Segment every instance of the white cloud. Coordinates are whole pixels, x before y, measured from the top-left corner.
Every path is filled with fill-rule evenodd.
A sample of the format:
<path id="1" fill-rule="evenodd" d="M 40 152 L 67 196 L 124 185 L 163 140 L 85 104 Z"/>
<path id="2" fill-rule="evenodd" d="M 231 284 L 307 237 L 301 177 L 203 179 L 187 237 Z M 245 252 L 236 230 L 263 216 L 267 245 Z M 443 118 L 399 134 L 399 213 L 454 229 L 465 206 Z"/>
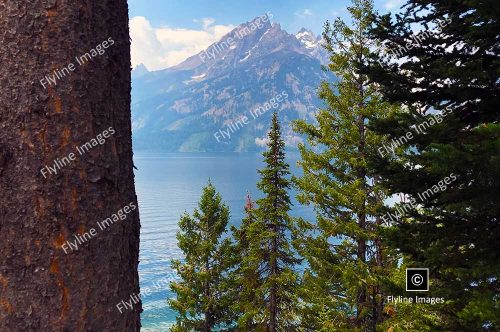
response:
<path id="1" fill-rule="evenodd" d="M 299 11 L 295 13 L 295 15 L 301 18 L 303 18 L 310 17 L 314 15 L 311 9 L 305 9 L 300 11 Z"/>
<path id="2" fill-rule="evenodd" d="M 232 25 L 212 25 L 216 22 L 211 18 L 206 18 L 196 21 L 202 25 L 202 29 L 199 30 L 191 29 L 164 27 L 159 28 L 153 27 L 147 18 L 140 16 L 130 19 L 130 33 L 132 41 L 131 50 L 132 66 L 134 67 L 141 63 L 145 64 L 148 69 L 153 70 L 163 69 L 178 64 L 190 56 L 194 55 L 205 49 L 213 43 L 219 40 L 226 34 L 236 27 Z"/>
<path id="3" fill-rule="evenodd" d="M 286 135 L 284 139 L 286 147 L 296 147 L 299 143 L 303 143 L 303 139 L 299 136 L 293 135 Z"/>
<path id="4" fill-rule="evenodd" d="M 269 140 L 266 135 L 265 137 L 261 138 L 260 137 L 256 137 L 255 140 L 254 139 L 256 145 L 260 147 L 266 147 L 267 143 L 268 144 Z"/>
<path id="5" fill-rule="evenodd" d="M 388 0 L 388 1 L 384 3 L 384 7 L 389 10 L 396 8 L 398 8 L 403 4 L 403 0 Z"/>
<path id="6" fill-rule="evenodd" d="M 292 135 L 287 135 L 283 138 L 287 147 L 292 147 L 296 148 L 299 143 L 303 143 L 303 139 L 301 137 Z M 266 147 L 269 142 L 269 138 L 266 136 L 261 138 L 257 136 L 254 140 L 256 146 L 261 147 Z"/>
<path id="7" fill-rule="evenodd" d="M 196 19 L 193 21 L 198 23 L 198 22 L 202 23 L 203 28 L 206 29 L 216 21 L 212 18 L 204 18 L 200 20 L 196 20 Z"/>

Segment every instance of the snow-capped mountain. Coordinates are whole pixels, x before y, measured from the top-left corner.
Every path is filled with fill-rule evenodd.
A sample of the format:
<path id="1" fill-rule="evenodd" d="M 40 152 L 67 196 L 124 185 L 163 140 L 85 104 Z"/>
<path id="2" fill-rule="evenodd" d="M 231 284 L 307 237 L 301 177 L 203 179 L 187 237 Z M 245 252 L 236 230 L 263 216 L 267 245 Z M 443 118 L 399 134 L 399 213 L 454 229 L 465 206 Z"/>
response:
<path id="1" fill-rule="evenodd" d="M 312 31 L 303 28 L 294 36 L 308 49 L 313 49 L 317 48 L 321 41 L 320 37 L 315 37 Z"/>
<path id="2" fill-rule="evenodd" d="M 310 55 L 318 59 L 323 65 L 327 64 L 329 59 L 328 52 L 323 48 L 322 44 L 322 40 L 321 36 L 315 36 L 313 32 L 304 28 L 302 28 L 295 36 L 304 46 L 304 47 L 310 51 Z"/>
<path id="3" fill-rule="evenodd" d="M 325 59 L 320 39 L 304 28 L 295 35 L 287 33 L 278 23 L 271 23 L 265 15 L 240 25 L 203 51 L 187 59 L 178 65 L 164 70 L 150 72 L 142 65 L 133 70 L 132 109 L 134 148 L 139 149 L 178 151 L 243 151 L 261 149 L 272 112 L 277 110 L 284 123 L 284 133 L 288 144 L 291 148 L 300 140 L 290 128 L 290 121 L 299 118 L 310 118 L 314 111 L 321 105 L 316 95 L 317 88 L 322 79 L 331 79 L 320 68 Z"/>

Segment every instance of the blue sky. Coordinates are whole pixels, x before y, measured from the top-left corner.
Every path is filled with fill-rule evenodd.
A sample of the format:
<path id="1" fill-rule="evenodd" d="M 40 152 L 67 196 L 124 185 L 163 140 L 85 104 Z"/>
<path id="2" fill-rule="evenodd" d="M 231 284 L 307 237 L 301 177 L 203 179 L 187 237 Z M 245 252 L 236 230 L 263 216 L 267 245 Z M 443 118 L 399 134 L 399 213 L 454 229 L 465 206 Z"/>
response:
<path id="1" fill-rule="evenodd" d="M 272 21 L 280 24 L 288 33 L 295 33 L 302 27 L 312 30 L 316 35 L 321 33 L 323 24 L 327 19 L 331 20 L 338 16 L 347 19 L 348 15 L 346 8 L 351 2 L 344 0 L 250 0 L 246 1 L 230 0 L 128 0 L 129 6 L 131 23 L 132 49 L 132 62 L 134 66 L 140 63 L 145 63 L 148 68 L 156 70 L 168 67 L 178 63 L 189 56 L 197 53 L 219 39 L 226 33 L 239 24 L 250 20 L 267 12 L 271 12 L 273 16 Z M 396 11 L 404 0 L 375 0 L 375 9 L 381 12 Z"/>

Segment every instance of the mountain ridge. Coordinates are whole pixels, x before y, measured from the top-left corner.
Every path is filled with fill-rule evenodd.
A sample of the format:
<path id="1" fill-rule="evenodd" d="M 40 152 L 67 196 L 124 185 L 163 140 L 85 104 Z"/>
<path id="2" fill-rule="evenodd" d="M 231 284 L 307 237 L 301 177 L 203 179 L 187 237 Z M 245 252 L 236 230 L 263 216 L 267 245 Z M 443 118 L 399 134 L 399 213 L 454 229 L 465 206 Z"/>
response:
<path id="1" fill-rule="evenodd" d="M 214 135 L 221 129 L 227 129 L 229 123 L 262 107 L 284 92 L 289 96 L 271 109 L 279 112 L 284 124 L 283 129 L 289 147 L 293 148 L 301 139 L 294 135 L 290 127 L 290 122 L 299 118 L 310 118 L 320 104 L 315 92 L 321 80 L 330 78 L 321 68 L 326 54 L 321 52 L 321 39 L 308 30 L 302 29 L 295 35 L 289 34 L 277 23 L 271 21 L 268 15 L 263 15 L 238 26 L 206 49 L 188 58 L 176 66 L 157 71 L 148 72 L 146 66 L 138 66 L 132 72 L 133 81 L 132 98 L 132 123 L 134 135 L 134 147 L 140 150 L 158 150 L 192 152 L 209 151 L 255 151 L 262 147 L 271 113 L 270 109 L 243 127 L 226 141 L 217 140 Z"/>

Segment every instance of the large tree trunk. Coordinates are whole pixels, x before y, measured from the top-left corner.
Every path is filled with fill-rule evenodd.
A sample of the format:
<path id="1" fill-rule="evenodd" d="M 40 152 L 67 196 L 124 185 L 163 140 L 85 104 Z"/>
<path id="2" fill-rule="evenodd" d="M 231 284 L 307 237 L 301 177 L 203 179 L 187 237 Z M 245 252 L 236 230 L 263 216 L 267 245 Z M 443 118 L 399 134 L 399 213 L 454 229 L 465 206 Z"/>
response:
<path id="1" fill-rule="evenodd" d="M 126 0 L 73 1 L 61 0 L 29 1 L 5 0 L 0 3 L 0 295 L 0 331 L 139 331 L 141 303 L 133 303 L 133 308 L 119 311 L 116 306 L 121 300 L 128 301 L 139 292 L 138 276 L 139 218 L 136 201 L 132 160 L 130 110 L 130 46 L 128 26 L 128 10 Z M 81 155 L 76 147 L 87 143 L 111 126 L 116 131 L 101 143 Z M 96 56 L 81 66 L 75 58 L 89 52 L 104 41 L 109 41 L 104 54 Z M 71 63 L 74 70 L 57 80 L 57 85 L 42 84 L 40 80 Z M 127 219 L 117 221 L 102 230 L 96 225 L 128 205 Z M 75 234 L 82 234 L 96 229 L 96 234 L 79 245 L 78 250 L 69 249 L 67 241 L 76 241 Z M 57 174 L 47 173 L 46 165 L 53 166 L 56 159 L 67 163 L 70 152 L 76 159 L 57 170 Z"/>

